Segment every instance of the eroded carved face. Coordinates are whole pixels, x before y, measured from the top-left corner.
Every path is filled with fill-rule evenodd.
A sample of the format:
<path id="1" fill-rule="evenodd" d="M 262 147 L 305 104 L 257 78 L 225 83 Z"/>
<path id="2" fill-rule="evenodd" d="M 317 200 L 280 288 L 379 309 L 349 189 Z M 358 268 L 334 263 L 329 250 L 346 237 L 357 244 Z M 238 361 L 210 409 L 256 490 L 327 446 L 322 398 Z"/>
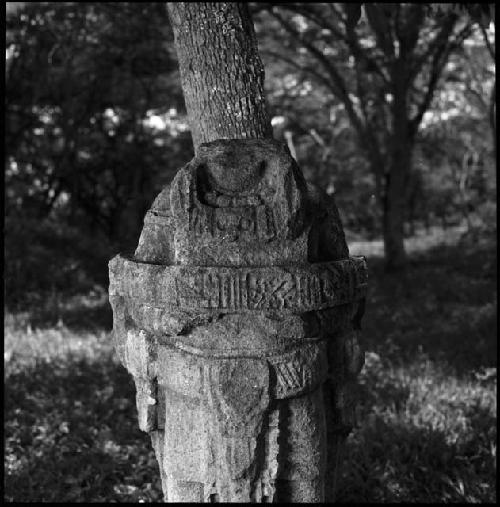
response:
<path id="1" fill-rule="evenodd" d="M 284 171 L 288 171 L 290 166 L 296 164 L 286 149 L 281 144 L 270 141 L 254 140 L 235 140 L 227 141 L 221 140 L 215 142 L 202 145 L 192 164 L 197 166 L 197 176 L 200 186 L 200 190 L 215 191 L 225 195 L 243 199 L 252 194 L 257 197 L 264 193 L 273 193 L 278 186 L 276 180 Z"/>

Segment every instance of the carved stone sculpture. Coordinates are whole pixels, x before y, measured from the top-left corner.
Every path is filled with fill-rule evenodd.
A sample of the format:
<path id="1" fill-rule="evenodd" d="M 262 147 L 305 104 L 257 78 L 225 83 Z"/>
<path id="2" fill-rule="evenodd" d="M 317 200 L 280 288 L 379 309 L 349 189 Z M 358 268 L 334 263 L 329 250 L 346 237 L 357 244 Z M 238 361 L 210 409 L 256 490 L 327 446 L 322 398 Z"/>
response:
<path id="1" fill-rule="evenodd" d="M 291 501 L 324 502 L 326 471 L 335 466 L 328 452 L 337 435 L 346 435 L 353 424 L 349 388 L 364 362 L 357 339 L 367 276 L 364 258 L 350 257 L 334 201 L 308 185 L 285 146 L 273 140 L 246 140 L 221 140 L 201 145 L 195 158 L 177 173 L 171 185 L 159 194 L 146 216 L 135 256 L 118 256 L 110 261 L 110 299 L 114 314 L 114 339 L 119 358 L 135 379 L 140 428 L 150 434 L 161 471 L 165 501 L 250 501 L 254 502 Z"/>

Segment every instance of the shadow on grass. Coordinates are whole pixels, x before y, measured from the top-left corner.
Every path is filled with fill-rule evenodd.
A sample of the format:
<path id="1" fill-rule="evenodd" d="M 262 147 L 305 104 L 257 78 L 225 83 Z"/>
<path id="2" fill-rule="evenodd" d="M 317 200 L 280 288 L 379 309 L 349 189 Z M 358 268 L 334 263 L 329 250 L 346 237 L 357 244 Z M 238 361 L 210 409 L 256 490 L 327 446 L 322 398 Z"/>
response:
<path id="1" fill-rule="evenodd" d="M 477 427 L 473 427 L 469 439 L 459 439 L 452 443 L 445 433 L 438 429 L 418 427 L 395 419 L 388 420 L 380 415 L 372 415 L 348 441 L 337 501 L 341 503 L 364 502 L 382 503 L 407 501 L 420 503 L 437 502 L 496 502 L 494 457 L 486 454 L 479 439 L 484 426 L 491 428 L 496 425 L 496 419 L 491 413 L 478 410 L 475 421 L 482 421 Z"/>
<path id="2" fill-rule="evenodd" d="M 417 353 L 424 352 L 430 359 L 446 363 L 460 373 L 466 373 L 479 368 L 495 367 L 497 363 L 496 258 L 496 247 L 490 246 L 476 248 L 458 245 L 437 247 L 411 256 L 409 268 L 405 272 L 384 273 L 382 258 L 376 257 L 368 258 L 370 280 L 366 311 L 363 321 L 363 336 L 365 348 L 397 363 L 411 362 Z"/>
<path id="3" fill-rule="evenodd" d="M 96 502 L 105 501 L 136 502 L 140 499 L 147 501 L 158 501 L 162 498 L 157 466 L 148 436 L 138 429 L 135 402 L 135 389 L 130 375 L 109 357 L 94 361 L 80 359 L 65 361 L 39 362 L 33 367 L 23 367 L 7 375 L 5 391 L 5 436 L 6 440 L 5 497 L 7 501 L 61 501 Z"/>

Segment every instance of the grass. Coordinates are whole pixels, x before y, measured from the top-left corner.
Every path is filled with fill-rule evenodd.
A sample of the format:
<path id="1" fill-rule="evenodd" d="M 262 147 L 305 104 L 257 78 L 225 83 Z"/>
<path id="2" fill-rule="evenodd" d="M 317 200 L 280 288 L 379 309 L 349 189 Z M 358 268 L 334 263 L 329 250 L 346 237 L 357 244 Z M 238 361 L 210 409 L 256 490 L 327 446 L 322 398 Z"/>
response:
<path id="1" fill-rule="evenodd" d="M 352 245 L 351 252 L 367 254 L 370 271 L 370 291 L 362 329 L 367 361 L 360 378 L 359 426 L 348 440 L 338 495 L 339 502 L 496 502 L 496 248 L 488 243 L 460 244 L 455 237 L 432 234 L 408 243 L 412 267 L 404 274 L 384 275 L 377 242 Z M 58 312 L 49 309 L 5 318 L 5 501 L 159 502 L 162 498 L 157 465 L 147 436 L 138 430 L 132 379 L 115 359 L 109 335 L 110 315 L 102 296 L 58 305 Z"/>

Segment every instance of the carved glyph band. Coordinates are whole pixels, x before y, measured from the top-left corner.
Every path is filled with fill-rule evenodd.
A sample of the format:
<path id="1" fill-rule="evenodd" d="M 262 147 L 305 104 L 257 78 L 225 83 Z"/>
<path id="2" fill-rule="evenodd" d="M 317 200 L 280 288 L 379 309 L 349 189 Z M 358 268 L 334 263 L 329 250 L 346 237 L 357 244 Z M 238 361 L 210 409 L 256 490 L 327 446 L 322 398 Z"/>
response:
<path id="1" fill-rule="evenodd" d="M 180 311 L 214 310 L 224 313 L 247 311 L 287 310 L 297 313 L 323 309 L 352 302 L 365 296 L 367 285 L 367 269 L 364 257 L 353 257 L 340 261 L 295 265 L 263 267 L 209 267 L 173 265 L 167 266 L 136 262 L 119 255 L 110 261 L 110 295 L 118 295 Z"/>

